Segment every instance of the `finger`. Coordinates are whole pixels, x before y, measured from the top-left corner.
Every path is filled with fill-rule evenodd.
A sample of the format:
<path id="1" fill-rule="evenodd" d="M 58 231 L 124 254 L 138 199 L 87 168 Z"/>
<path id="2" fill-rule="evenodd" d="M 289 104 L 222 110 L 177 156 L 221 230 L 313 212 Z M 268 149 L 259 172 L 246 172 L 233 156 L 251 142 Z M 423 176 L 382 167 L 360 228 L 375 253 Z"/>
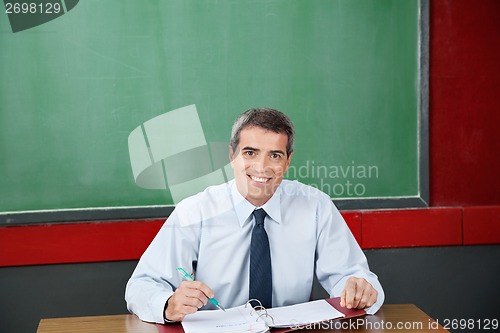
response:
<path id="1" fill-rule="evenodd" d="M 340 304 L 342 307 L 346 307 L 346 290 L 344 289 L 341 294 L 340 299 Z"/>
<path id="2" fill-rule="evenodd" d="M 364 288 L 363 293 L 359 299 L 358 304 L 354 306 L 358 309 L 363 309 L 366 307 L 369 300 L 371 296 L 371 290 L 369 289 L 365 289 Z"/>
<path id="3" fill-rule="evenodd" d="M 196 307 L 196 309 L 198 309 L 207 304 L 208 300 L 208 299 L 205 294 L 201 291 L 197 289 L 187 289 L 184 294 L 185 297 L 183 301 L 183 304 L 189 306 Z"/>
<path id="4" fill-rule="evenodd" d="M 369 282 L 363 279 L 364 283 L 362 285 L 364 292 L 363 290 L 363 295 L 359 303 L 357 308 L 359 309 L 363 309 L 371 306 L 376 302 L 377 298 L 377 292 Z"/>
<path id="5" fill-rule="evenodd" d="M 351 279 L 349 279 L 346 284 L 345 288 L 344 288 L 346 295 L 345 297 L 346 307 L 349 309 L 353 308 L 354 296 L 355 298 L 356 290 L 356 282 Z"/>
<path id="6" fill-rule="evenodd" d="M 369 292 L 366 290 L 368 286 L 366 280 L 364 279 L 356 279 L 355 282 L 356 286 L 356 290 L 353 301 L 352 308 L 363 308 L 366 304 L 366 300 L 369 296 Z M 364 305 L 360 304 L 363 300 L 363 298 L 365 298 Z"/>
<path id="7" fill-rule="evenodd" d="M 185 315 L 190 314 L 195 312 L 204 305 L 207 301 L 206 295 L 200 290 L 195 289 L 200 285 L 191 281 L 183 281 L 175 291 L 173 295 L 169 298 L 167 307 L 165 313 L 166 318 L 170 320 L 179 321 L 183 319 Z"/>
<path id="8" fill-rule="evenodd" d="M 193 286 L 197 289 L 203 292 L 204 294 L 207 298 L 212 298 L 214 297 L 214 293 L 212 289 L 210 288 L 204 283 L 200 281 L 192 281 L 194 282 Z"/>
<path id="9" fill-rule="evenodd" d="M 357 286 L 361 288 L 363 288 L 363 295 L 359 302 L 358 306 L 357 307 L 358 309 L 362 309 L 370 307 L 375 303 L 377 299 L 378 293 L 376 290 L 368 281 L 364 280 L 364 284 L 363 282 L 360 287 L 360 285 Z"/>
<path id="10" fill-rule="evenodd" d="M 213 298 L 214 294 L 213 290 L 209 288 L 206 284 L 200 281 L 184 281 L 179 287 L 183 292 L 186 296 L 195 298 L 200 300 L 202 305 L 206 305 L 208 301 L 208 298 Z M 188 303 L 191 305 L 196 305 L 192 303 Z"/>
<path id="11" fill-rule="evenodd" d="M 377 300 L 378 296 L 378 292 L 373 287 L 369 298 L 369 299 L 366 304 L 366 306 L 367 308 L 373 306 Z"/>

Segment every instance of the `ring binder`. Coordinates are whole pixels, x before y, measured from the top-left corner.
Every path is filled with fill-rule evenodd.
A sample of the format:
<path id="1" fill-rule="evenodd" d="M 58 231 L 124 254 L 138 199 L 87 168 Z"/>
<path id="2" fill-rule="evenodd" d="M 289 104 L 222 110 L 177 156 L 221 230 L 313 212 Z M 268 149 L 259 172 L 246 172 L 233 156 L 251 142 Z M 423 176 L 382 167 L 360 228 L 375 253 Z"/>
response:
<path id="1" fill-rule="evenodd" d="M 268 308 L 263 307 L 260 301 L 256 299 L 252 299 L 239 306 L 226 309 L 226 312 L 215 310 L 199 311 L 186 316 L 182 322 L 182 327 L 185 333 L 225 333 L 237 331 L 242 332 L 253 333 L 257 332 L 262 333 L 266 332 L 279 333 L 288 332 L 313 324 L 340 318 L 357 316 L 365 314 L 365 310 L 348 309 L 340 307 L 340 298 L 332 298 L 330 299 L 320 300 L 297 304 L 279 307 Z M 165 325 L 161 327 L 171 327 L 171 325 Z"/>
<path id="2" fill-rule="evenodd" d="M 269 314 L 267 310 L 261 303 L 258 299 L 252 299 L 248 301 L 247 301 L 245 305 L 245 310 L 248 306 L 252 307 L 252 310 L 249 315 L 253 317 L 253 313 L 257 314 L 260 312 L 265 312 L 260 314 L 259 314 L 255 321 L 257 321 L 260 319 L 264 320 L 264 322 L 269 323 L 265 320 L 260 317 L 264 316 L 271 319 L 273 326 L 274 324 L 274 320 L 273 316 Z M 251 302 L 255 301 L 259 303 L 259 305 L 254 306 L 253 307 Z"/>

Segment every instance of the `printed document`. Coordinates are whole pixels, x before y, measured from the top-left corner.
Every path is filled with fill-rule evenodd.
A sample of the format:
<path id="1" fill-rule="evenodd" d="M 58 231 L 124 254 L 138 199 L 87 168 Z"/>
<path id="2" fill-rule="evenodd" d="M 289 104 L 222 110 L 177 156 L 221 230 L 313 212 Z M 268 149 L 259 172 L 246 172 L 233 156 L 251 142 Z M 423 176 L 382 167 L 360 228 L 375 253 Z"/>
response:
<path id="1" fill-rule="evenodd" d="M 283 328 L 287 327 L 294 328 L 313 323 L 344 317 L 344 315 L 324 300 L 320 300 L 300 304 L 275 308 L 258 310 L 253 308 L 249 304 L 227 309 L 225 313 L 223 310 L 201 311 L 186 316 L 182 322 L 185 333 L 210 333 L 249 332 L 253 333 L 268 332 L 270 327 Z"/>

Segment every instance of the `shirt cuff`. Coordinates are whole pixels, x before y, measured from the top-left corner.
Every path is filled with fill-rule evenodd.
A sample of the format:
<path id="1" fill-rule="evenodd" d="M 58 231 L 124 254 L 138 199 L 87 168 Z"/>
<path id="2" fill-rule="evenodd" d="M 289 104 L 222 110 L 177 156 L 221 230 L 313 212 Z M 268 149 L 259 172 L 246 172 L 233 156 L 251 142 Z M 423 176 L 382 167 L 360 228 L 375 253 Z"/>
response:
<path id="1" fill-rule="evenodd" d="M 168 300 L 172 295 L 174 293 L 166 291 L 164 291 L 157 294 L 151 299 L 150 304 L 150 309 L 151 313 L 154 317 L 154 322 L 159 323 L 164 323 L 165 315 L 164 311 L 165 305 Z"/>

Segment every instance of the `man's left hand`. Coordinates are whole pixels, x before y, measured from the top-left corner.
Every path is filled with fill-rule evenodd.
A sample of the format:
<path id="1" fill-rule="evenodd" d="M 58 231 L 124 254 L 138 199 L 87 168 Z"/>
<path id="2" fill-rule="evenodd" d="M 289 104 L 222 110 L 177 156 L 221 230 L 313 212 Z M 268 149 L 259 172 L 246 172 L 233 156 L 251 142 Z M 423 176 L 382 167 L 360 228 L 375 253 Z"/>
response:
<path id="1" fill-rule="evenodd" d="M 347 281 L 344 289 L 341 294 L 341 298 L 340 305 L 349 309 L 362 309 L 370 307 L 375 303 L 377 299 L 378 293 L 373 287 L 366 279 L 362 278 L 350 277 Z"/>

